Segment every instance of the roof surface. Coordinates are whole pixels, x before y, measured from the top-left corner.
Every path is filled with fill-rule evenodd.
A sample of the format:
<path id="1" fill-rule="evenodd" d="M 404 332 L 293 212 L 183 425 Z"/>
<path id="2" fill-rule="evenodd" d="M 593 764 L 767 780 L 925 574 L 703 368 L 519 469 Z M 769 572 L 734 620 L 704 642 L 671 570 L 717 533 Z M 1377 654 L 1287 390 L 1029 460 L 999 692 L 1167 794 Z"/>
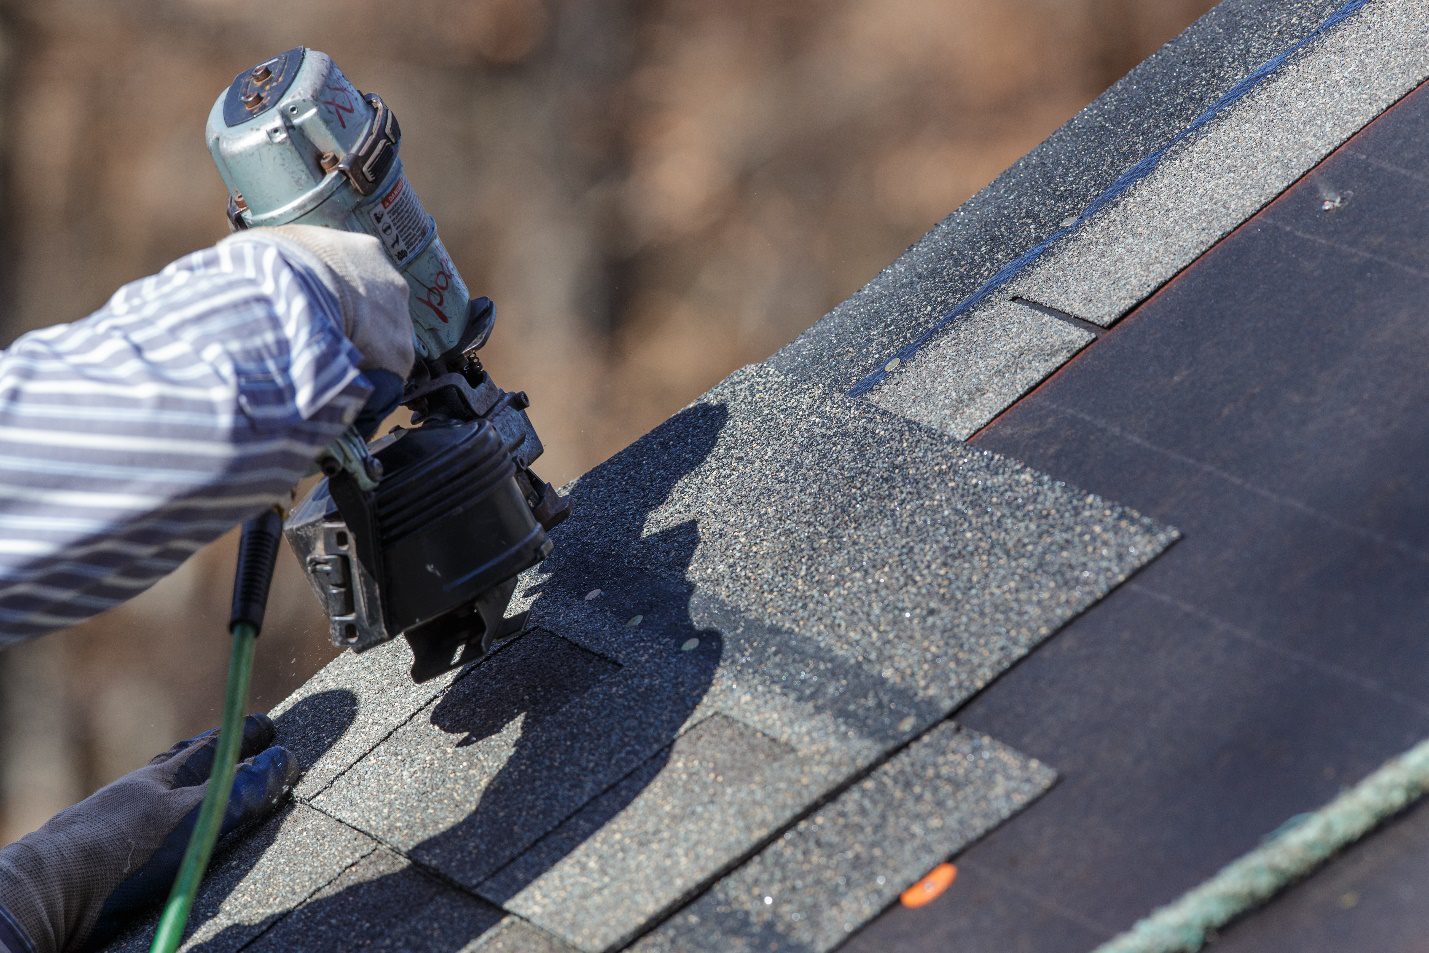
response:
<path id="1" fill-rule="evenodd" d="M 830 950 L 887 907 L 907 884 L 1038 802 L 959 858 L 965 872 L 944 902 L 882 918 L 853 947 L 1008 949 L 1084 949 L 1186 887 L 1288 816 L 1424 734 L 1423 676 L 1403 619 L 1423 620 L 1423 590 L 1397 591 L 1375 652 L 1344 648 L 1363 599 L 1423 577 L 1424 511 L 1410 508 L 1425 446 L 1401 428 L 1376 445 L 1406 466 L 1399 496 L 1340 506 L 1337 486 L 1375 486 L 1349 450 L 1381 392 L 1425 401 L 1388 370 L 1423 367 L 1422 350 L 1389 362 L 1400 339 L 1425 340 L 1407 311 L 1355 305 L 1345 277 L 1387 257 L 1386 274 L 1425 275 L 1422 235 L 1376 239 L 1372 189 L 1334 186 L 1344 212 L 1327 219 L 1302 186 L 1107 335 L 1109 327 L 1429 75 L 1429 23 L 1422 0 L 1333 3 L 1229 0 L 1131 74 L 771 361 L 741 371 L 574 485 L 575 517 L 557 532 L 557 553 L 523 581 L 518 608 L 531 608 L 532 627 L 482 663 L 424 686 L 410 684 L 404 644 L 337 659 L 277 711 L 280 738 L 309 766 L 292 808 L 220 857 L 200 897 L 189 949 L 600 950 Z M 1292 301 L 1337 302 L 1357 318 L 1308 338 Z M 1353 579 L 1336 617 L 1295 599 Z M 1326 242 L 1358 250 L 1307 269 L 1272 273 L 1276 261 L 1305 261 Z M 1228 396 L 1261 374 L 1275 414 Z M 1320 534 L 1291 537 L 1262 528 L 1288 513 Z M 1273 557 L 1323 551 L 1351 562 L 1277 564 Z M 1018 399 L 1084 348 L 1084 354 L 1029 398 Z M 1179 537 L 1188 536 L 1128 586 L 1120 586 Z M 1343 716 L 1306 705 L 1333 696 Z M 1262 616 L 1233 614 L 1237 593 Z M 1321 627 L 1283 622 L 1291 608 Z M 144 949 L 145 932 L 115 946 Z"/>
<path id="2" fill-rule="evenodd" d="M 1429 178 L 1421 144 L 1429 140 L 1429 89 L 1419 88 L 1358 135 L 975 438 L 974 443 L 1024 460 L 1181 527 L 1185 539 L 959 712 L 957 718 L 1055 766 L 1063 782 L 1030 810 L 960 857 L 960 889 L 942 908 L 895 913 L 850 944 L 850 949 L 1086 950 L 1202 881 L 1298 813 L 1314 809 L 1429 734 L 1429 502 L 1422 483 L 1429 459 L 1422 409 L 1429 405 L 1429 329 L 1422 304 L 1429 273 Z M 1421 806 L 1279 901 L 1221 935 L 1216 950 L 1422 950 L 1429 931 L 1429 812 Z"/>

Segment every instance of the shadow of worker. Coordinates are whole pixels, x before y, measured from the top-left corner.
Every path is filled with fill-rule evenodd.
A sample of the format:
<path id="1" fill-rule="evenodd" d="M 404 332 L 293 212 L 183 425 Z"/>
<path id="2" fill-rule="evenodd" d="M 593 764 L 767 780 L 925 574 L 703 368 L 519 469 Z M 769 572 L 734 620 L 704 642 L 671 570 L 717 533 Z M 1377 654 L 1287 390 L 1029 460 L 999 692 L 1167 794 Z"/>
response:
<path id="1" fill-rule="evenodd" d="M 536 625 L 463 673 L 432 708 L 427 728 L 416 722 L 365 758 L 350 774 L 362 797 L 345 799 L 339 817 L 401 851 L 416 867 L 382 851 L 343 875 L 246 949 L 458 951 L 497 923 L 497 905 L 518 893 L 600 831 L 657 776 L 716 675 L 724 647 L 718 631 L 698 628 L 690 615 L 694 587 L 687 575 L 701 536 L 694 518 L 660 526 L 659 512 L 677 486 L 709 457 L 728 418 L 724 405 L 687 407 L 635 445 L 590 472 L 572 489 L 573 516 L 555 532 L 556 550 L 541 568 L 544 581 L 530 591 Z M 252 927 L 234 927 L 198 949 L 230 950 L 252 934 Z M 599 871 L 617 880 L 621 870 Z"/>

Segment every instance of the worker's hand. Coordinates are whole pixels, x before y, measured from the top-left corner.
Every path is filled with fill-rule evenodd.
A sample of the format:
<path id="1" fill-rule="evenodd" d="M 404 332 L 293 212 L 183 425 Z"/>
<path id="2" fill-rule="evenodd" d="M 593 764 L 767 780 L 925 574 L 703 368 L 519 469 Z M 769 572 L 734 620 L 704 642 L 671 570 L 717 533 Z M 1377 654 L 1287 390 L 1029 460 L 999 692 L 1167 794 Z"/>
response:
<path id="1" fill-rule="evenodd" d="M 362 369 L 390 370 L 405 380 L 415 360 L 412 324 L 408 308 L 409 286 L 390 261 L 378 239 L 368 235 L 309 225 L 285 225 L 273 228 L 262 227 L 236 232 L 222 242 L 269 241 L 289 252 L 296 250 L 300 259 L 312 261 L 320 275 L 338 299 L 345 334 L 363 355 Z"/>
<path id="2" fill-rule="evenodd" d="M 60 813 L 35 832 L 0 850 L 0 949 L 18 945 L 11 953 L 56 953 L 99 943 L 111 936 L 133 914 L 167 897 L 207 789 L 217 742 L 216 729 L 175 745 L 144 767 L 111 783 L 84 801 Z M 274 725 L 265 715 L 251 715 L 245 720 L 239 765 L 222 827 L 223 835 L 270 814 L 297 780 L 298 764 L 286 749 L 273 745 Z"/>

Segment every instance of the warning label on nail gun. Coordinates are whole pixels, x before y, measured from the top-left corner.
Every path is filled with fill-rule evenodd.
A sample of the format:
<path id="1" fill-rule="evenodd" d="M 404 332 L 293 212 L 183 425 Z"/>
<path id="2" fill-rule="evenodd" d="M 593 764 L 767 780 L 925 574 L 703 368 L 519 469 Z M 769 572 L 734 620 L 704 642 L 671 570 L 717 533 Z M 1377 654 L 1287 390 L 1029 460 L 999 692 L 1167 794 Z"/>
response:
<path id="1" fill-rule="evenodd" d="M 381 199 L 367 207 L 367 213 L 372 223 L 372 230 L 382 241 L 395 261 L 402 263 L 417 249 L 421 248 L 434 228 L 434 222 L 403 175 Z"/>

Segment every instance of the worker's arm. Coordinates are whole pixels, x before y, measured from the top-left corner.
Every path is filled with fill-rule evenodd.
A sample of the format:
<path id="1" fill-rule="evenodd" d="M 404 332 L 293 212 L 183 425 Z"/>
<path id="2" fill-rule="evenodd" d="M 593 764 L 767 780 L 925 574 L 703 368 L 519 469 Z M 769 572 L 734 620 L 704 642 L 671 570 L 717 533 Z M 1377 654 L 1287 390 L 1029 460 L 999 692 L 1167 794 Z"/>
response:
<path id="1" fill-rule="evenodd" d="M 0 645 L 71 625 L 141 592 L 239 521 L 284 498 L 321 452 L 357 414 L 370 390 L 361 369 L 378 366 L 405 375 L 413 361 L 405 284 L 370 237 L 292 226 L 240 234 L 176 262 L 158 274 L 122 287 L 103 308 L 83 321 L 29 333 L 0 355 Z"/>
<path id="2" fill-rule="evenodd" d="M 282 498 L 363 404 L 369 390 L 360 372 L 377 368 L 405 376 L 413 360 L 406 285 L 373 238 L 291 226 L 241 234 L 124 288 L 87 320 L 26 335 L 0 357 L 0 643 L 35 635 L 85 618 L 140 591 L 239 520 Z M 100 941 L 135 911 L 162 898 L 175 874 L 207 786 L 216 739 L 213 733 L 186 741 L 59 815 L 35 832 L 0 850 L 0 953 L 55 953 Z M 245 725 L 242 756 L 222 828 L 225 833 L 270 814 L 297 777 L 296 762 L 275 740 L 271 721 L 253 715 Z"/>

